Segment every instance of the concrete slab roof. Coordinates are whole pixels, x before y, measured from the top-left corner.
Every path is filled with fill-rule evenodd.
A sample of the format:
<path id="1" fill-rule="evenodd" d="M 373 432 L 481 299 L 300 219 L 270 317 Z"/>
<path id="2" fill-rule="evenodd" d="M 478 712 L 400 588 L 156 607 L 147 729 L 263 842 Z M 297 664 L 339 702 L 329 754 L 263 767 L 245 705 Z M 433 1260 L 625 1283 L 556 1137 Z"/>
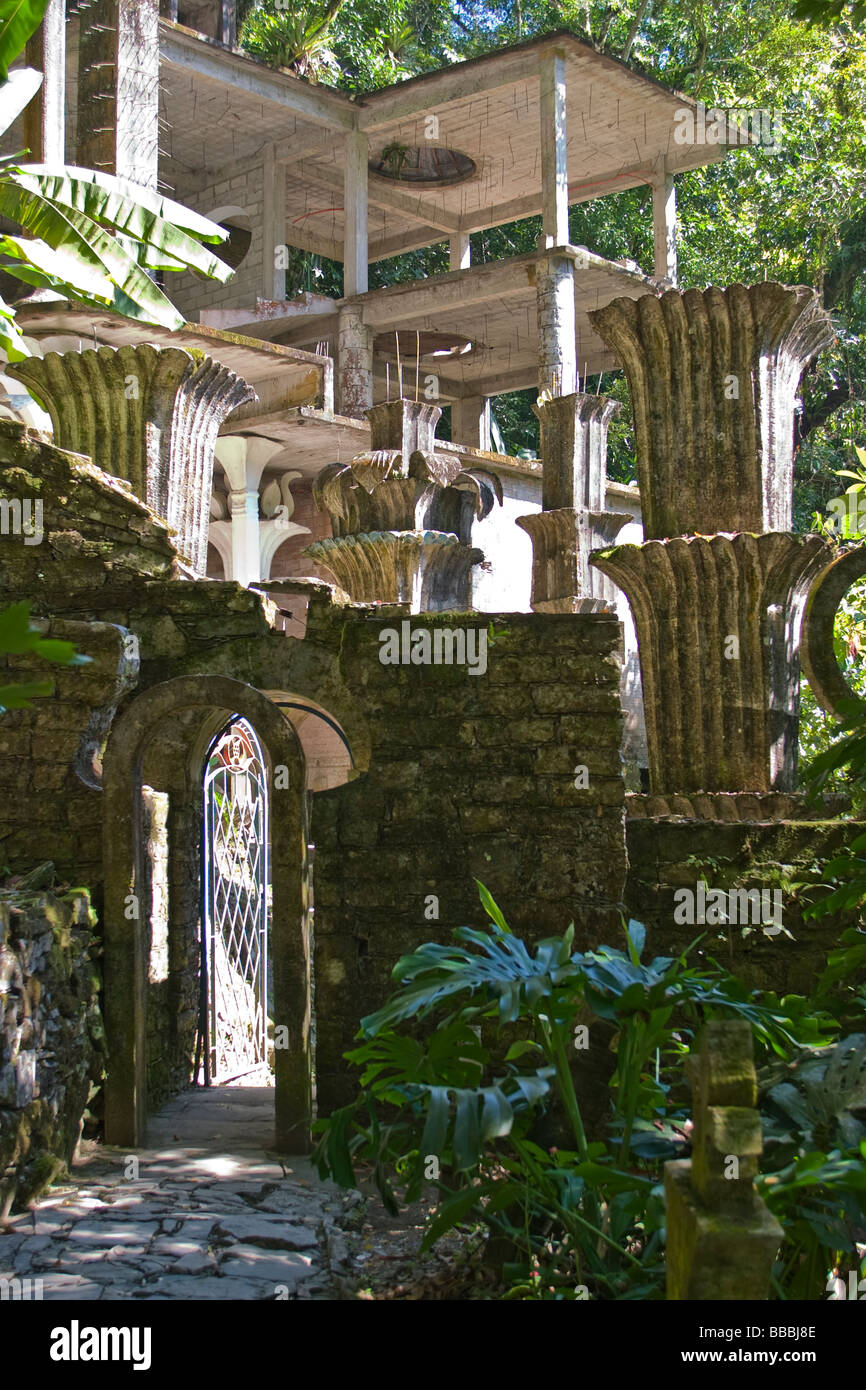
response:
<path id="1" fill-rule="evenodd" d="M 695 109 L 696 103 L 600 53 L 564 31 L 420 76 L 356 99 L 267 66 L 178 25 L 161 20 L 161 147 L 164 176 L 173 182 L 178 196 L 207 184 L 223 167 L 255 157 L 266 144 L 275 144 L 278 161 L 288 165 L 286 217 L 293 245 L 341 260 L 345 134 L 354 128 L 368 132 L 372 164 L 388 149 L 456 149 L 475 163 L 473 173 L 457 182 L 419 186 L 371 172 L 369 183 L 369 255 L 372 260 L 536 214 L 541 210 L 540 66 L 551 52 L 562 53 L 566 71 L 569 203 L 576 203 L 646 183 L 664 171 L 675 173 L 723 158 L 727 146 L 698 141 L 699 122 L 694 122 L 695 141 L 679 142 L 686 129 L 676 113 Z"/>
<path id="2" fill-rule="evenodd" d="M 203 351 L 245 379 L 257 393 L 258 401 L 235 411 L 231 416 L 232 428 L 226 432 L 252 432 L 257 419 L 303 404 L 333 407 L 333 364 L 330 358 L 195 324 L 188 324 L 179 332 L 127 320 L 108 311 L 100 312 L 61 300 L 16 305 L 16 317 L 24 335 L 37 341 L 42 352 L 78 350 L 104 345 L 116 347 L 147 342 L 162 347 L 169 346 Z"/>
<path id="3" fill-rule="evenodd" d="M 294 345 L 328 343 L 333 351 L 337 341 L 337 312 L 340 304 L 355 304 L 376 334 L 401 332 L 401 351 L 414 377 L 415 332 L 434 332 L 472 340 L 473 350 L 452 358 L 421 358 L 421 377 L 435 372 L 443 399 L 479 394 L 493 395 L 538 384 L 538 334 L 535 277 L 539 254 L 556 255 L 563 251 L 574 257 L 578 371 L 583 376 L 617 368 L 618 359 L 601 341 L 590 322 L 589 312 L 617 298 L 659 294 L 665 284 L 637 270 L 604 259 L 582 248 L 558 248 L 551 252 L 527 254 L 367 292 L 352 300 L 334 301 L 318 295 L 305 295 L 294 301 L 264 301 L 255 309 L 203 310 L 202 319 L 211 325 Z M 374 359 L 375 399 L 385 399 L 386 361 L 378 356 Z M 390 380 L 396 380 L 393 360 Z"/>

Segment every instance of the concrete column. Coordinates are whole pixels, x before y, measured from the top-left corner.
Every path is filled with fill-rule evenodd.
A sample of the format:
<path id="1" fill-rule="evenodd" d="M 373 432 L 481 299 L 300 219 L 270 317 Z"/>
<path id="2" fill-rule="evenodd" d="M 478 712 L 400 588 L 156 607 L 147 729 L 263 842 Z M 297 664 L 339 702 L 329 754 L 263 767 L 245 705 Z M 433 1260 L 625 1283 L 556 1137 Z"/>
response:
<path id="1" fill-rule="evenodd" d="M 362 314 L 354 308 L 345 307 L 340 310 L 337 347 L 336 407 L 338 413 L 357 418 L 364 418 L 365 413 L 373 404 L 373 332 L 364 322 Z"/>
<path id="2" fill-rule="evenodd" d="M 490 403 L 488 398 L 481 396 L 472 396 L 453 400 L 451 407 L 451 432 L 452 442 L 465 445 L 470 448 L 488 451 L 490 447 Z"/>
<path id="3" fill-rule="evenodd" d="M 65 8 L 64 0 L 49 0 L 41 27 L 26 45 L 26 64 L 43 73 L 43 82 L 37 99 L 30 103 L 25 113 L 25 137 L 32 162 L 49 163 L 65 163 L 65 73 L 66 63 Z"/>
<path id="4" fill-rule="evenodd" d="M 559 51 L 543 55 L 539 66 L 542 197 L 542 223 L 546 246 L 563 245 L 568 244 L 568 187 L 566 137 L 566 99 L 565 54 Z"/>
<path id="5" fill-rule="evenodd" d="M 667 278 L 676 286 L 677 279 L 676 193 L 673 174 L 664 173 L 652 184 L 653 198 L 654 270 L 654 275 L 659 278 Z"/>
<path id="6" fill-rule="evenodd" d="M 266 300 L 282 300 L 286 298 L 286 280 L 284 268 L 277 268 L 277 248 L 285 246 L 286 242 L 285 208 L 286 204 L 286 166 L 276 161 L 273 143 L 265 147 L 263 162 L 263 236 L 262 259 L 262 297 Z"/>
<path id="7" fill-rule="evenodd" d="M 224 469 L 229 486 L 229 502 L 231 518 L 231 573 L 227 576 L 245 587 L 261 580 L 259 500 L 259 487 L 264 470 L 271 458 L 282 451 L 283 446 L 277 442 L 261 438 L 227 435 L 218 438 L 215 451 L 216 457 Z"/>
<path id="8" fill-rule="evenodd" d="M 368 286 L 368 138 L 364 132 L 353 130 L 347 134 L 345 149 L 346 160 L 344 182 L 345 227 L 344 238 L 344 295 L 348 297 L 367 292 Z"/>
<path id="9" fill-rule="evenodd" d="M 77 164 L 116 174 L 150 188 L 156 188 L 158 175 L 159 65 L 158 0 L 95 0 L 82 20 L 79 54 L 78 128 Z"/>
<path id="10" fill-rule="evenodd" d="M 450 262 L 450 270 L 455 271 L 469 268 L 471 264 L 470 237 L 468 233 L 460 232 L 450 238 L 449 246 Z"/>
<path id="11" fill-rule="evenodd" d="M 552 396 L 569 395 L 576 391 L 577 381 L 576 362 L 577 358 L 573 263 L 569 257 L 542 254 L 537 263 L 536 271 L 539 371 L 539 392 L 549 391 Z"/>

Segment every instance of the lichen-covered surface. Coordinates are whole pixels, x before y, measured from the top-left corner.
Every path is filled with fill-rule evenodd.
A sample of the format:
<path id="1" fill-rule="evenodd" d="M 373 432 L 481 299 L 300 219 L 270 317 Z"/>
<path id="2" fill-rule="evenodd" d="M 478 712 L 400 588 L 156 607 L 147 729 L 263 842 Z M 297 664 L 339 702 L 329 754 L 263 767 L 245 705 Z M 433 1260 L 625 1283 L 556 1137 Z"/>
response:
<path id="1" fill-rule="evenodd" d="M 0 1215 L 37 1195 L 72 1160 L 91 1086 L 102 1072 L 102 1025 L 98 1002 L 99 982 L 92 914 L 86 892 L 78 891 L 55 894 L 45 886 L 0 887 Z"/>

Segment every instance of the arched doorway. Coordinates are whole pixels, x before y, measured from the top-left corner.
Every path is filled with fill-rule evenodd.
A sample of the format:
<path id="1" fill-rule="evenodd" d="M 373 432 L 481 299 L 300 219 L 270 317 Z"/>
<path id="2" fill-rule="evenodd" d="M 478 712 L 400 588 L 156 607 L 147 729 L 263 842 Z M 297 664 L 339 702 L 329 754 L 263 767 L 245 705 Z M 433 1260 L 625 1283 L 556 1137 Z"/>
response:
<path id="1" fill-rule="evenodd" d="M 205 760 L 203 787 L 201 982 L 201 1010 L 199 1029 L 204 1085 L 218 1085 L 268 1069 L 269 953 L 269 803 L 265 754 L 251 724 L 240 716 L 233 716 L 212 741 Z"/>
<path id="2" fill-rule="evenodd" d="M 104 1018 L 109 1052 L 105 1088 L 105 1130 L 107 1143 L 134 1148 L 146 1143 L 148 1018 L 151 911 L 142 773 L 146 755 L 161 742 L 174 717 L 195 710 L 210 727 L 204 749 L 228 722 L 242 720 L 255 733 L 265 773 L 270 819 L 272 906 L 268 935 L 272 946 L 273 1018 L 284 1042 L 274 1053 L 275 1148 L 284 1153 L 309 1152 L 312 1115 L 311 986 L 310 932 L 307 905 L 307 801 L 303 750 L 293 727 L 265 695 L 240 681 L 220 676 L 183 676 L 154 686 L 137 697 L 117 720 L 107 742 L 103 764 L 103 850 L 105 874 L 104 931 Z M 191 845 L 181 834 L 169 839 L 167 884 L 183 882 Z M 200 754 L 185 794 L 201 815 L 202 763 Z M 168 921 L 169 951 L 178 926 L 169 892 Z M 197 968 L 183 962 L 183 971 Z"/>

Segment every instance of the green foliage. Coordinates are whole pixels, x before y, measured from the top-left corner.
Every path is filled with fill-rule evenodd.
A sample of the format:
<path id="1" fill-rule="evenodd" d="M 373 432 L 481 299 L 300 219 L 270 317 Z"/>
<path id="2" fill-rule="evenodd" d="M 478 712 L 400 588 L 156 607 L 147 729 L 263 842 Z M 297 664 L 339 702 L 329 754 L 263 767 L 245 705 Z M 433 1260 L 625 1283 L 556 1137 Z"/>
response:
<path id="1" fill-rule="evenodd" d="M 155 270 L 192 270 L 223 282 L 233 274 L 203 243 L 221 243 L 229 234 L 214 223 L 153 192 L 107 174 L 80 169 L 21 164 L 19 155 L 0 157 L 0 215 L 25 232 L 23 238 L 10 232 L 0 236 L 2 270 L 25 284 L 48 289 L 96 309 L 110 309 L 138 322 L 179 329 L 185 321 L 148 274 Z M 6 131 L 41 86 L 41 75 L 26 67 L 7 74 L 8 66 L 41 20 L 46 4 L 12 0 L 0 21 L 0 134 Z M 0 344 L 10 361 L 17 361 L 29 355 L 12 307 L 0 299 Z"/>
<path id="2" fill-rule="evenodd" d="M 271 1 L 250 11 L 242 24 L 238 44 L 252 56 L 274 67 L 292 69 L 298 74 L 314 81 L 338 73 L 336 61 L 329 47 L 329 30 L 344 0 L 331 0 L 328 4 L 302 3 L 292 4 L 290 8 Z"/>
<path id="3" fill-rule="evenodd" d="M 40 628 L 31 622 L 29 603 L 19 602 L 0 613 L 0 656 L 30 654 L 52 663 L 66 665 L 82 665 L 90 662 L 92 658 L 77 653 L 72 643 L 43 637 Z M 0 714 L 11 709 L 30 709 L 34 698 L 48 696 L 54 694 L 54 683 L 49 680 L 0 685 Z"/>
<path id="4" fill-rule="evenodd" d="M 0 15 L 0 83 L 4 83 L 8 80 L 10 66 L 23 50 L 27 42 L 41 23 L 49 0 L 5 0 Z"/>
<path id="5" fill-rule="evenodd" d="M 384 1201 L 394 1211 L 400 1198 L 417 1201 L 426 1181 L 435 1181 L 440 1197 L 425 1237 L 428 1246 L 456 1225 L 479 1225 L 507 1242 L 514 1256 L 508 1273 L 513 1297 L 574 1298 L 583 1287 L 604 1298 L 654 1298 L 661 1294 L 663 1209 L 658 1164 L 684 1150 L 687 1113 L 676 1093 L 682 1058 L 705 1018 L 735 1016 L 749 1020 L 762 1054 L 786 1057 L 792 1051 L 824 1042 L 832 1020 L 800 999 L 757 995 L 712 962 L 690 969 L 684 957 L 641 961 L 646 933 L 639 922 L 628 923 L 625 950 L 573 951 L 573 929 L 531 947 L 513 934 L 489 892 L 479 883 L 480 898 L 492 925 L 488 930 L 458 928 L 451 944 L 425 943 L 395 965 L 396 990 L 381 1009 L 361 1021 L 361 1045 L 346 1056 L 361 1069 L 359 1098 L 317 1126 L 320 1135 L 315 1156 L 321 1175 L 352 1186 L 357 1162 L 371 1164 Z M 571 1071 L 585 1016 L 610 1021 L 616 1029 L 616 1069 L 611 1081 L 611 1113 L 608 1142 L 588 1141 Z M 542 1108 L 554 1106 L 568 1130 L 567 1148 L 544 1151 L 532 1135 Z"/>

